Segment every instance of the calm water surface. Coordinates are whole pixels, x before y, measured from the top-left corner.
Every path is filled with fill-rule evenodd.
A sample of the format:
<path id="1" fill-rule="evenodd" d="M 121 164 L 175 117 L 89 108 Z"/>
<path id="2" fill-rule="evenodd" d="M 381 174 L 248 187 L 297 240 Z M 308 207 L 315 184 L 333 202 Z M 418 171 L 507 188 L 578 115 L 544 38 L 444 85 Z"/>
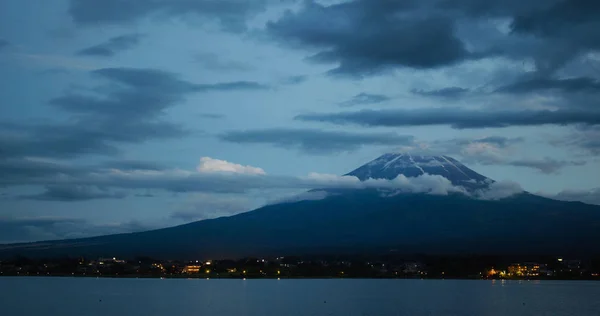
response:
<path id="1" fill-rule="evenodd" d="M 558 281 L 512 281 L 508 282 L 469 280 L 362 280 L 340 279 L 310 280 L 285 280 L 125 279 L 0 277 L 0 315 L 144 315 L 233 315 L 237 316 L 330 315 L 338 316 L 369 315 L 474 315 L 478 316 L 511 315 L 559 315 L 600 316 L 600 282 Z"/>

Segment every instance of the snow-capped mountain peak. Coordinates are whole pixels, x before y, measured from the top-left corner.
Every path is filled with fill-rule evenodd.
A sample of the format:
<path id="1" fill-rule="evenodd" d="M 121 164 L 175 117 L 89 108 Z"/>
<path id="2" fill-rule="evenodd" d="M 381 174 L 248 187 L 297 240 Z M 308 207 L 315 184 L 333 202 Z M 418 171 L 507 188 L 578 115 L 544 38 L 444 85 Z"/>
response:
<path id="1" fill-rule="evenodd" d="M 401 174 L 407 177 L 416 177 L 424 174 L 439 175 L 449 179 L 453 184 L 471 188 L 480 187 L 488 183 L 492 180 L 481 175 L 463 165 L 463 164 L 451 157 L 443 155 L 439 156 L 435 156 L 413 155 L 409 153 L 387 153 L 347 174 L 358 177 L 362 181 L 370 178 L 379 179 L 393 179 Z"/>

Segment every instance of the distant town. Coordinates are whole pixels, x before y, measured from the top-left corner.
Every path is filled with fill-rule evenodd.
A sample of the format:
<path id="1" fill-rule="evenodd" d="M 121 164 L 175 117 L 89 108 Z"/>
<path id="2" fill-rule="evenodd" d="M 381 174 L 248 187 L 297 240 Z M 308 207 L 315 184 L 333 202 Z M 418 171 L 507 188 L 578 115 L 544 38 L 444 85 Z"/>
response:
<path id="1" fill-rule="evenodd" d="M 115 257 L 89 259 L 85 258 L 67 258 L 42 260 L 19 257 L 9 260 L 0 261 L 0 276 L 50 276 L 158 278 L 341 278 L 416 278 L 431 279 L 454 278 L 479 279 L 547 279 L 600 280 L 600 260 L 583 260 L 574 258 L 552 257 L 544 257 L 537 260 L 524 260 L 518 261 L 511 258 L 487 257 L 431 257 L 401 258 L 383 257 L 371 259 L 365 258 L 309 257 L 246 258 L 239 260 L 193 260 L 189 261 L 157 260 L 150 258 L 138 258 L 126 260 Z"/>

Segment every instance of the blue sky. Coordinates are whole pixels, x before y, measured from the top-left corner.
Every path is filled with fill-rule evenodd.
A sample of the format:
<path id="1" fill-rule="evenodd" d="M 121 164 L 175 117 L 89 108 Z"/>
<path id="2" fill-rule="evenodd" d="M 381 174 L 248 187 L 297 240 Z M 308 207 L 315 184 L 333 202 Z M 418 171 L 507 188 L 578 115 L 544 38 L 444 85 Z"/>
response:
<path id="1" fill-rule="evenodd" d="M 470 0 L 382 1 L 328 1 L 90 0 L 26 1 L 10 0 L 0 2 L 0 170 L 4 176 L 0 186 L 0 242 L 27 241 L 133 231 L 167 226 L 245 211 L 305 190 L 307 174 L 344 174 L 388 151 L 449 155 L 491 179 L 516 181 L 526 190 L 561 199 L 600 203 L 600 109 L 600 8 L 595 1 L 480 1 Z M 182 176 L 195 178 L 193 187 L 170 180 Z M 257 182 L 254 175 L 269 179 Z"/>

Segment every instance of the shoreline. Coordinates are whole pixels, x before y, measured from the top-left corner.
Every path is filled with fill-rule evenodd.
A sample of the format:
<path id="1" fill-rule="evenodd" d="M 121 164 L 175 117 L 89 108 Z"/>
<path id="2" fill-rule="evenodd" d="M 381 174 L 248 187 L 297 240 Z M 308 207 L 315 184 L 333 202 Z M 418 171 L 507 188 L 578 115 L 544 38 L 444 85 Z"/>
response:
<path id="1" fill-rule="evenodd" d="M 154 276 L 132 275 L 82 275 L 64 274 L 44 275 L 40 274 L 18 275 L 0 275 L 0 278 L 6 277 L 7 278 L 15 277 L 30 278 L 34 277 L 43 278 L 88 278 L 123 279 L 183 279 L 190 280 L 194 279 L 201 280 L 219 279 L 228 280 L 307 280 L 344 279 L 349 280 L 353 279 L 392 280 L 467 280 L 490 281 L 580 281 L 600 281 L 600 278 L 534 278 L 527 279 L 509 278 L 503 279 L 481 278 L 457 277 L 435 278 L 403 277 L 378 277 L 358 276 L 354 277 L 322 276 L 279 276 L 281 277 L 267 276 L 260 277 L 252 276 L 243 277 L 233 276 L 184 276 L 174 275 Z"/>

